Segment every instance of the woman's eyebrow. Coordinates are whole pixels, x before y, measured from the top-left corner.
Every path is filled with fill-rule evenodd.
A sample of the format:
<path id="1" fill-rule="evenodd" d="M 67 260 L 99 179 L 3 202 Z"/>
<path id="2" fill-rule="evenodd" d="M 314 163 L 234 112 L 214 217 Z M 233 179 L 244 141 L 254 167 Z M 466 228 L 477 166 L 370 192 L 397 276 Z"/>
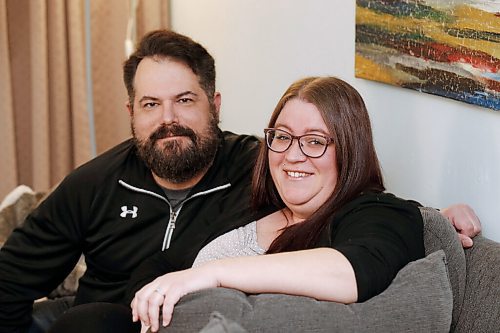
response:
<path id="1" fill-rule="evenodd" d="M 306 128 L 305 131 L 305 133 L 315 132 L 319 132 L 325 135 L 325 136 L 329 136 L 330 134 L 326 131 L 324 129 L 316 128 Z M 281 129 L 279 128 L 283 128 L 287 131 L 292 133 L 292 129 L 288 126 L 284 124 L 276 123 L 274 126 L 274 128 Z"/>

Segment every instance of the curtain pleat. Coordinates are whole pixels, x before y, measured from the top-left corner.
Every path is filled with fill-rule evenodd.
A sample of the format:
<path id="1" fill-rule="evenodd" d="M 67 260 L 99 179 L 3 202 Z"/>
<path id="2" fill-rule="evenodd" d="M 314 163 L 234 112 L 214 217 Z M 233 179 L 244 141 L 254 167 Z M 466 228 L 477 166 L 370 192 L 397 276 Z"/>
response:
<path id="1" fill-rule="evenodd" d="M 118 0 L 109 0 L 105 1 L 91 1 L 92 73 L 95 127 L 97 146 L 97 151 L 102 152 L 128 137 L 130 133 L 129 117 L 125 107 L 127 97 L 122 78 L 122 64 L 125 59 L 124 43 L 126 36 L 126 31 L 128 15 L 128 1 Z"/>
<path id="2" fill-rule="evenodd" d="M 66 22 L 68 31 L 67 42 L 67 46 L 69 58 L 68 65 L 70 81 L 69 100 L 72 112 L 70 122 L 71 133 L 73 166 L 78 166 L 89 160 L 92 156 L 91 127 L 89 116 L 89 104 L 88 95 L 86 73 L 86 63 L 85 56 L 86 52 L 85 37 L 84 0 L 75 1 L 65 0 L 67 21 Z"/>
<path id="3" fill-rule="evenodd" d="M 50 150 L 49 133 L 50 129 L 49 124 L 49 94 L 48 63 L 47 12 L 47 7 L 44 1 L 30 1 L 30 48 L 32 56 L 30 57 L 31 79 L 29 87 L 31 94 L 32 111 L 31 109 L 32 154 L 33 158 L 32 161 L 35 172 L 33 172 L 33 187 L 45 189 L 49 188 L 50 184 Z"/>
<path id="4" fill-rule="evenodd" d="M 48 73 L 49 116 L 50 128 L 49 132 L 50 152 L 50 176 L 51 184 L 58 181 L 73 167 L 72 148 L 73 140 L 71 140 L 72 133 L 71 120 L 71 114 L 76 111 L 70 106 L 70 78 L 77 79 L 69 75 L 68 39 L 67 26 L 66 5 L 63 0 L 52 0 L 47 3 L 47 23 L 48 31 L 47 35 L 48 47 Z"/>
<path id="5" fill-rule="evenodd" d="M 137 33 L 138 37 L 142 36 L 149 31 L 162 28 L 166 28 L 170 26 L 169 5 L 169 1 L 159 0 L 149 0 L 140 2 L 137 11 Z"/>
<path id="6" fill-rule="evenodd" d="M 86 54 L 85 0 L 0 0 L 0 101 L 0 146 L 3 156 L 0 166 L 0 199 L 19 184 L 27 185 L 38 191 L 48 190 L 73 169 L 92 158 L 91 133 L 95 135 L 97 153 L 101 153 L 130 136 L 130 120 L 125 108 L 127 97 L 122 78 L 122 64 L 125 59 L 124 43 L 129 12 L 129 0 L 90 0 L 91 36 L 91 92 L 93 99 L 89 100 Z M 137 12 L 137 38 L 149 30 L 169 27 L 169 0 L 141 0 Z M 89 105 L 93 113 L 94 124 L 90 124 Z"/>
<path id="7" fill-rule="evenodd" d="M 13 117 L 15 141 L 14 147 L 16 154 L 17 166 L 17 179 L 15 179 L 15 184 L 20 184 L 33 185 L 33 154 L 32 137 L 33 133 L 31 128 L 32 120 L 32 97 L 30 89 L 32 80 L 31 63 L 31 55 L 30 25 L 31 13 L 29 7 L 29 2 L 25 0 L 18 1 L 14 0 L 7 0 L 7 31 L 9 43 L 7 49 L 9 54 L 11 79 L 13 111 Z M 22 20 L 18 19 L 23 16 Z"/>
<path id="8" fill-rule="evenodd" d="M 6 1 L 0 1 L 0 93 L 0 99 L 1 103 L 0 112 L 0 150 L 2 153 L 2 163 L 0 163 L 0 193 L 7 193 L 17 185 L 18 173 L 18 165 L 15 144 L 15 132 L 14 113 L 11 80 L 11 65 L 8 51 L 9 39 L 7 27 L 7 5 Z"/>

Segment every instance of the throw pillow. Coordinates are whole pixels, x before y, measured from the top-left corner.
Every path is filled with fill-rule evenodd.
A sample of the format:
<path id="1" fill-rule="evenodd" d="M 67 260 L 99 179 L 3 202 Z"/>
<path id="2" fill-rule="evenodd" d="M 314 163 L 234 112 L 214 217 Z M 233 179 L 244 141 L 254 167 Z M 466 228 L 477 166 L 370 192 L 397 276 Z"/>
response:
<path id="1" fill-rule="evenodd" d="M 389 287 L 382 293 L 363 303 L 346 304 L 316 300 L 311 298 L 278 294 L 262 294 L 248 296 L 237 290 L 221 288 L 209 289 L 186 295 L 175 307 L 172 321 L 169 327 L 161 328 L 160 332 L 195 332 L 203 328 L 212 312 L 216 311 L 229 320 L 240 324 L 242 328 L 250 332 L 434 332 L 449 332 L 452 312 L 452 294 L 447 272 L 444 251 L 437 251 L 422 259 L 410 263 L 399 272 Z"/>

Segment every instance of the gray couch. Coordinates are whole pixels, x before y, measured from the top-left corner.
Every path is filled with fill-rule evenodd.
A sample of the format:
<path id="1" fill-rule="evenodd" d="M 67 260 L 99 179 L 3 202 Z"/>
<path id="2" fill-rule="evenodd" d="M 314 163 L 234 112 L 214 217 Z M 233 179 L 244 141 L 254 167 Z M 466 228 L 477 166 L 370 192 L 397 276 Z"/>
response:
<path id="1" fill-rule="evenodd" d="M 474 238 L 474 247 L 463 250 L 456 234 L 449 222 L 432 208 L 421 208 L 425 225 L 424 234 L 427 257 L 412 263 L 402 269 L 387 290 L 366 302 L 348 305 L 318 301 L 305 297 L 272 294 L 248 295 L 238 291 L 220 288 L 205 290 L 187 295 L 176 306 L 171 325 L 160 332 L 201 332 L 205 333 L 234 332 L 424 332 L 500 332 L 500 244 L 480 235 Z"/>
<path id="2" fill-rule="evenodd" d="M 474 246 L 464 251 L 450 223 L 432 208 L 421 208 L 424 219 L 424 237 L 427 257 L 403 268 L 386 291 L 364 303 L 346 305 L 330 302 L 320 302 L 310 298 L 284 295 L 268 294 L 248 296 L 241 292 L 222 288 L 206 290 L 186 295 L 175 308 L 172 324 L 161 332 L 201 332 L 206 333 L 233 332 L 406 332 L 500 332 L 500 244 L 479 235 L 474 238 Z M 18 188 L 8 204 L 4 201 L 0 205 L 0 247 L 15 226 L 19 226 L 27 215 L 38 203 L 43 195 L 24 188 Z M 55 292 L 54 297 L 74 292 L 79 277 L 85 269 L 85 265 L 81 263 Z"/>

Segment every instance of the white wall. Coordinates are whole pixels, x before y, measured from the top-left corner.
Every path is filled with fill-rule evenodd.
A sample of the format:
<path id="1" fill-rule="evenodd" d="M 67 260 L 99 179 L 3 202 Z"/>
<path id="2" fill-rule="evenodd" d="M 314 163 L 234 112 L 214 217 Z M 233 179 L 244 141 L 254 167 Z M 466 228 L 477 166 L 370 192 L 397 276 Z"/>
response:
<path id="1" fill-rule="evenodd" d="M 500 113 L 448 99 L 354 78 L 355 1 L 341 0 L 171 0 L 173 29 L 189 36 L 203 44 L 216 59 L 218 87 L 223 96 L 222 127 L 240 133 L 261 134 L 278 99 L 291 82 L 301 77 L 313 75 L 335 75 L 353 84 L 362 94 L 370 112 L 374 129 L 375 141 L 389 191 L 403 197 L 415 199 L 426 205 L 443 208 L 453 203 L 465 202 L 474 207 L 483 224 L 483 235 L 500 242 Z"/>

